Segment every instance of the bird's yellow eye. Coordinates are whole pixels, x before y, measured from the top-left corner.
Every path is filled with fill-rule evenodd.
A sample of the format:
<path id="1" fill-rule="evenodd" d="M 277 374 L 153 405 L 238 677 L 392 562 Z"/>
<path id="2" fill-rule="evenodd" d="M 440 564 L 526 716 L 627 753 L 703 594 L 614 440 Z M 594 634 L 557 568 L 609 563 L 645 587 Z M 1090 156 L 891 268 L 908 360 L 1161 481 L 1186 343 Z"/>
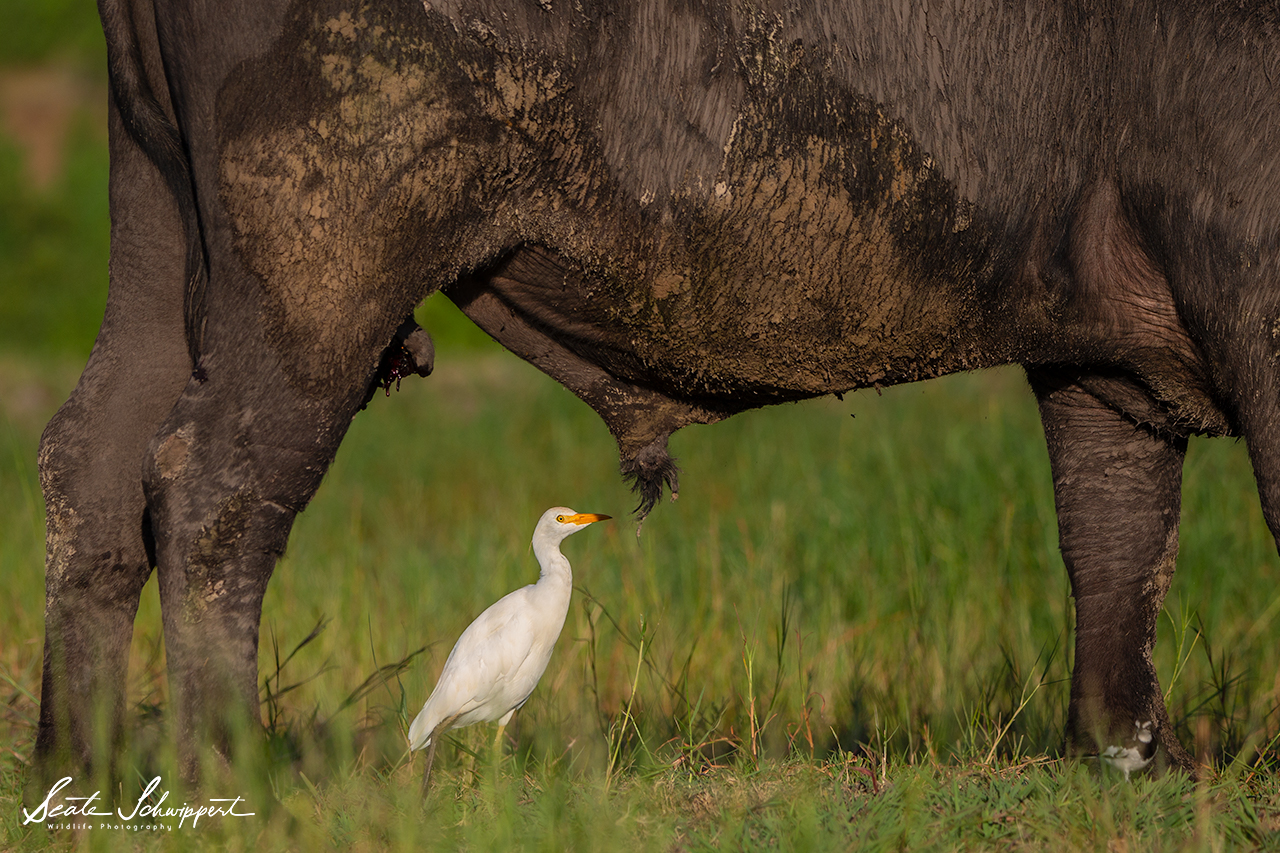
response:
<path id="1" fill-rule="evenodd" d="M 566 522 L 566 518 L 565 516 L 561 514 L 556 516 L 556 521 L 562 523 Z"/>

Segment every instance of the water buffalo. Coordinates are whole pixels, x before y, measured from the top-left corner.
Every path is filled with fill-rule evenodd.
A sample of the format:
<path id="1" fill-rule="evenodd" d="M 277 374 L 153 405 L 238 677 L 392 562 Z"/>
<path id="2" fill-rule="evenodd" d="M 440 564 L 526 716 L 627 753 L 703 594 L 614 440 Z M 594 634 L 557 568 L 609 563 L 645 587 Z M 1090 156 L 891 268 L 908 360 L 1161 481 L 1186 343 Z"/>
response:
<path id="1" fill-rule="evenodd" d="M 1040 406 L 1054 477 L 1061 543 L 1077 607 L 1077 635 L 1066 744 L 1130 769 L 1194 765 L 1172 730 L 1151 658 L 1157 615 L 1175 569 L 1183 455 L 1190 434 L 1243 436 L 1252 458 L 1267 523 L 1280 533 L 1280 98 L 1275 97 L 1280 19 L 1273 4 L 1251 0 L 919 0 L 217 0 L 99 0 L 109 54 L 112 242 L 109 298 L 101 331 L 79 385 L 45 430 L 38 459 L 48 512 L 47 627 L 36 760 L 42 768 L 87 768 L 122 731 L 126 658 L 141 587 L 156 567 L 180 744 L 224 743 L 240 720 L 258 721 L 257 638 L 263 592 L 295 518 L 314 493 L 400 324 L 427 295 L 441 289 L 488 334 L 575 392 L 606 421 L 646 512 L 677 477 L 665 445 L 672 431 L 758 406 L 1009 363 L 1023 364 Z"/>

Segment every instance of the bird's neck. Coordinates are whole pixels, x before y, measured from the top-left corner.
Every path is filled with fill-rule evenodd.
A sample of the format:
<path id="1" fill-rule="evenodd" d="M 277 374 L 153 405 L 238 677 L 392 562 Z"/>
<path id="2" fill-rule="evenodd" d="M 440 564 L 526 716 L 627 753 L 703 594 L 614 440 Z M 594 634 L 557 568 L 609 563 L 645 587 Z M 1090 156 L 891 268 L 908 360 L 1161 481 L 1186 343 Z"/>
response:
<path id="1" fill-rule="evenodd" d="M 558 546 L 554 544 L 535 543 L 534 551 L 541 568 L 539 583 L 546 582 L 571 586 L 572 582 L 572 574 L 569 562 L 559 550 Z"/>

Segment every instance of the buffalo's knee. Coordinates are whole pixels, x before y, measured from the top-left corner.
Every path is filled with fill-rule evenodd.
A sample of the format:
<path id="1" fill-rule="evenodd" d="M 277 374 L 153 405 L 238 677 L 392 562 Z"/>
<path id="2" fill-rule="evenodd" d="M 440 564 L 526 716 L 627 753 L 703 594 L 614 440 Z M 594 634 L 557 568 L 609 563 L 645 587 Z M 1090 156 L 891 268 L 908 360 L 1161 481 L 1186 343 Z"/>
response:
<path id="1" fill-rule="evenodd" d="M 194 774 L 195 750 L 208 743 L 225 756 L 233 749 L 236 730 L 260 725 L 257 678 L 258 633 L 262 602 L 274 565 L 284 548 L 296 511 L 272 496 L 251 475 L 250 453 L 233 442 L 207 442 L 194 425 L 162 430 L 151 442 L 143 471 L 154 530 L 160 596 L 171 685 L 173 689 L 180 745 L 188 774 Z"/>

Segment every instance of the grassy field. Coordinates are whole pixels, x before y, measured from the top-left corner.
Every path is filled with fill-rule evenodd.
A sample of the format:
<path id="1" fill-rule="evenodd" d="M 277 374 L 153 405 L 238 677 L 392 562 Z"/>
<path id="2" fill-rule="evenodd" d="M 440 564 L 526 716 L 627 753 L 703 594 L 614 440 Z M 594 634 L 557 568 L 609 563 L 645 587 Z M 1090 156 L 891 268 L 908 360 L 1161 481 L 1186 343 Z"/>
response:
<path id="1" fill-rule="evenodd" d="M 1275 844 L 1280 808 L 1269 740 L 1277 730 L 1276 560 L 1258 513 L 1242 448 L 1225 442 L 1194 444 L 1187 474 L 1183 557 L 1162 629 L 1158 665 L 1183 735 L 1216 768 L 1201 789 L 1177 779 L 1129 782 L 1054 759 L 1065 713 L 1071 619 L 1066 578 L 1055 550 L 1051 490 L 1034 409 L 1017 373 L 1001 372 L 752 413 L 673 438 L 683 469 L 680 501 L 661 505 L 636 537 L 610 437 L 592 413 L 567 393 L 509 355 L 463 351 L 442 357 L 437 374 L 376 402 L 359 418 L 312 507 L 302 516 L 269 591 L 263 624 L 263 691 L 284 693 L 266 709 L 283 755 L 271 788 L 245 788 L 263 820 L 219 823 L 178 838 L 88 834 L 93 846 L 182 844 L 415 848 L 438 838 L 468 849 L 613 847 L 622 839 L 646 849 L 890 846 L 1105 847 L 1156 849 Z M 415 769 L 401 763 L 403 736 L 459 631 L 488 603 L 537 575 L 527 540 L 539 511 L 557 502 L 618 517 L 566 542 L 578 587 L 565 631 L 543 682 L 517 719 L 496 784 L 488 761 L 492 726 L 463 730 L 440 750 L 434 799 L 420 812 Z M 40 416 L 9 417 L 2 473 L 6 624 L 0 630 L 0 695 L 7 696 L 5 801 L 14 804 L 35 710 L 41 633 L 40 514 L 32 457 Z M 150 584 L 139 615 L 130 693 L 142 716 L 162 715 L 166 703 L 158 604 Z M 4 399 L 58 399 L 49 364 L 9 359 L 5 374 L 26 376 Z M 424 648 L 396 677 L 349 705 L 350 696 L 371 674 Z M 10 824 L 7 841 L 43 845 L 47 833 Z M 325 628 L 272 678 L 276 665 L 320 622 Z"/>
<path id="2" fill-rule="evenodd" d="M 552 381 L 480 339 L 447 306 L 430 303 L 420 316 L 441 342 L 437 374 L 375 401 L 357 420 L 315 502 L 301 517 L 266 598 L 261 645 L 264 709 L 273 747 L 270 778 L 230 776 L 217 796 L 242 796 L 254 818 L 224 818 L 157 834 L 107 829 L 50 832 L 20 823 L 20 789 L 34 734 L 42 636 L 43 513 L 34 464 L 39 430 L 74 384 L 105 300 L 106 228 L 101 58 L 90 5 L 32 3 L 15 15 L 29 37 L 0 37 L 0 507 L 0 815 L 0 849 L 654 849 L 1093 849 L 1115 851 L 1280 848 L 1280 778 L 1274 765 L 1280 722 L 1280 563 L 1261 517 L 1243 446 L 1224 441 L 1192 443 L 1185 477 L 1182 549 L 1156 660 L 1182 740 L 1206 761 L 1205 781 L 1124 779 L 1057 758 L 1071 669 L 1072 604 L 1057 547 L 1050 477 L 1034 405 L 1017 371 L 1002 371 L 755 412 L 672 438 L 682 469 L 680 501 L 659 505 L 638 535 L 611 438 L 595 415 Z M 440 750 L 433 798 L 419 802 L 418 763 L 405 764 L 402 738 L 460 630 L 492 600 L 537 576 L 528 540 L 539 512 L 557 502 L 617 517 L 566 542 L 577 588 L 564 632 L 543 682 L 509 730 L 500 767 L 490 764 L 491 725 L 457 732 Z M 138 615 L 129 691 L 138 722 L 136 767 L 165 766 L 167 692 L 158 604 L 153 580 Z M 15 117 L 23 85 L 62 92 L 61 123 L 43 137 Z M 57 146 L 50 176 L 31 166 L 39 146 Z"/>

